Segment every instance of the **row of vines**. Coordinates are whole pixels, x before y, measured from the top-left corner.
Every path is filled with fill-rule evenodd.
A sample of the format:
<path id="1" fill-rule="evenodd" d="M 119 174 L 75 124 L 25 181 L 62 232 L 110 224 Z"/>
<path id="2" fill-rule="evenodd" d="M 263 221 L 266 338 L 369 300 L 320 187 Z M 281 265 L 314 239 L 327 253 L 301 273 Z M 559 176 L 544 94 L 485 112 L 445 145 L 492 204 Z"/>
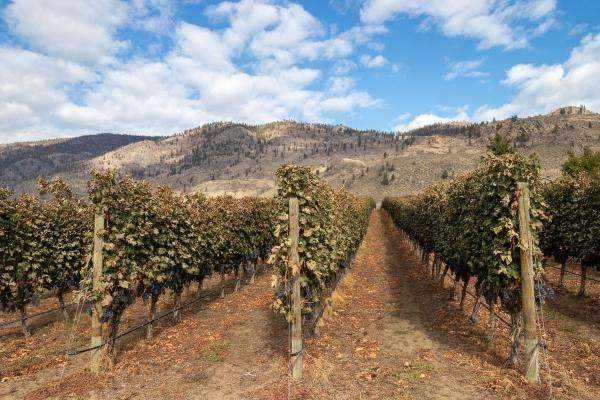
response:
<path id="1" fill-rule="evenodd" d="M 586 284 L 588 271 L 594 268 L 600 268 L 600 179 L 591 174 L 581 173 L 575 176 L 566 175 L 544 186 L 541 192 L 547 204 L 546 214 L 549 218 L 540 236 L 540 244 L 544 254 L 561 263 L 561 275 L 560 284 L 562 287 L 568 259 L 572 259 L 581 264 L 581 275 L 579 295 L 584 296 L 586 292 Z"/>
<path id="2" fill-rule="evenodd" d="M 342 272 L 351 262 L 366 232 L 371 212 L 375 206 L 373 198 L 359 198 L 349 193 L 345 188 L 335 189 L 324 182 L 307 167 L 285 165 L 277 170 L 278 188 L 276 198 L 278 217 L 275 233 L 276 244 L 272 249 L 269 261 L 275 266 L 273 285 L 278 289 L 274 305 L 275 310 L 291 319 L 291 285 L 289 221 L 289 199 L 293 197 L 298 199 L 299 207 L 299 238 L 298 242 L 299 264 L 299 279 L 301 287 L 302 315 L 305 320 L 318 317 L 315 313 L 321 311 Z"/>
<path id="3" fill-rule="evenodd" d="M 253 198 L 236 199 L 229 197 L 208 198 L 199 194 L 179 194 L 166 187 L 155 188 L 143 181 L 136 181 L 128 177 L 119 178 L 114 171 L 100 173 L 94 172 L 88 188 L 89 197 L 97 213 L 104 214 L 105 228 L 102 235 L 104 243 L 102 277 L 97 290 L 89 292 L 91 302 L 101 302 L 103 313 L 100 321 L 108 323 L 109 340 L 116 335 L 123 311 L 138 297 L 150 301 L 150 319 L 156 318 L 156 302 L 167 289 L 174 294 L 177 308 L 184 287 L 195 281 L 200 288 L 204 279 L 214 272 L 238 274 L 249 263 L 266 256 L 272 244 L 275 209 L 272 200 Z"/>
<path id="4" fill-rule="evenodd" d="M 384 199 L 382 206 L 390 215 L 396 226 L 422 251 L 423 261 L 429 265 L 429 256 L 433 254 L 432 271 L 442 284 L 448 271 L 455 273 L 455 288 L 460 281 L 464 282 L 461 300 L 462 307 L 469 282 L 475 280 L 476 302 L 470 318 L 474 319 L 481 300 L 485 300 L 491 312 L 488 339 L 493 339 L 496 324 L 495 307 L 499 305 L 511 316 L 511 333 L 513 344 L 509 361 L 514 364 L 517 356 L 522 307 L 521 297 L 520 242 L 518 204 L 521 193 L 517 182 L 526 182 L 530 190 L 530 201 L 533 263 L 536 301 L 543 301 L 543 297 L 552 295 L 552 289 L 543 282 L 543 255 L 562 263 L 561 283 L 568 258 L 581 264 L 582 272 L 580 295 L 584 295 L 587 270 L 600 265 L 600 180 L 592 174 L 582 173 L 575 176 L 566 175 L 550 183 L 542 183 L 539 174 L 539 162 L 535 156 L 529 157 L 512 153 L 500 155 L 488 153 L 476 169 L 449 182 L 434 186 L 420 193 L 404 197 Z"/>
<path id="5" fill-rule="evenodd" d="M 38 303 L 42 293 L 52 292 L 57 295 L 62 309 L 66 314 L 64 296 L 70 290 L 78 288 L 84 272 L 91 234 L 92 217 L 90 205 L 78 199 L 63 181 L 56 179 L 49 182 L 39 179 L 38 184 L 42 198 L 27 194 L 22 194 L 16 199 L 11 191 L 0 188 L 0 308 L 6 312 L 20 310 L 23 323 L 24 334 L 29 336 L 29 330 L 26 324 L 26 309 L 28 305 Z"/>
<path id="6" fill-rule="evenodd" d="M 74 289 L 80 302 L 101 304 L 101 321 L 108 324 L 108 342 L 117 335 L 122 314 L 138 297 L 150 302 L 149 320 L 156 316 L 156 302 L 166 291 L 172 293 L 178 306 L 184 287 L 196 282 L 200 288 L 204 279 L 213 273 L 238 273 L 266 255 L 272 246 L 276 204 L 271 200 L 252 198 L 235 199 L 227 196 L 208 198 L 199 194 L 181 194 L 164 187 L 154 187 L 146 182 L 120 176 L 114 171 L 92 172 L 88 187 L 89 202 L 76 198 L 62 181 L 40 182 L 41 194 L 49 193 L 51 198 L 22 195 L 16 198 L 7 190 L 0 191 L 0 303 L 5 311 L 24 310 L 28 305 L 36 302 L 44 291 L 56 293 L 61 300 L 67 291 Z M 103 266 L 100 282 L 93 289 L 90 263 L 95 213 L 103 216 L 104 226 L 101 231 Z"/>
<path id="7" fill-rule="evenodd" d="M 500 156 L 489 154 L 482 161 L 478 168 L 449 182 L 408 197 L 384 199 L 382 206 L 390 215 L 396 226 L 421 248 L 426 259 L 431 253 L 435 254 L 433 265 L 435 274 L 442 283 L 448 271 L 453 271 L 457 281 L 463 281 L 462 304 L 470 281 L 475 280 L 478 307 L 480 299 L 484 299 L 492 311 L 498 304 L 511 316 L 513 344 L 509 362 L 515 364 L 517 356 L 522 305 L 521 298 L 520 244 L 518 205 L 520 191 L 517 187 L 517 182 L 527 182 L 531 190 L 531 210 L 530 229 L 532 236 L 533 270 L 537 280 L 543 273 L 538 239 L 542 224 L 547 218 L 543 210 L 543 200 L 540 194 L 539 164 L 537 159 L 515 154 L 507 154 Z M 488 337 L 492 340 L 496 327 L 496 315 L 491 311 Z M 539 283 L 535 294 L 541 290 Z M 445 266 L 442 272 L 442 262 Z"/>

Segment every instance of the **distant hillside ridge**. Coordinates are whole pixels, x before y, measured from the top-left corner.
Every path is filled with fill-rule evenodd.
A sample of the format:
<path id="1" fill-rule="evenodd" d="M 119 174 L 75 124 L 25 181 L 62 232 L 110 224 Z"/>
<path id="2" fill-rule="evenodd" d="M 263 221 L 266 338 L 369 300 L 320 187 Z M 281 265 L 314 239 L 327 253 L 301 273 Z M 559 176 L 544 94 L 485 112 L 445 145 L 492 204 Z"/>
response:
<path id="1" fill-rule="evenodd" d="M 503 135 L 519 144 L 531 140 L 535 140 L 544 135 L 554 135 L 560 132 L 577 130 L 595 132 L 600 125 L 600 114 L 594 112 L 583 106 L 565 106 L 557 109 L 545 115 L 540 115 L 521 118 L 514 116 L 504 120 L 475 123 L 462 121 L 454 121 L 429 125 L 406 132 L 405 135 L 422 136 L 432 136 L 436 135 L 447 136 L 461 135 L 468 138 L 479 139 L 486 142 L 497 133 Z"/>
<path id="2" fill-rule="evenodd" d="M 272 179 L 276 167 L 283 163 L 310 163 L 335 155 L 365 154 L 378 153 L 383 147 L 394 148 L 407 145 L 392 132 L 372 130 L 359 130 L 340 125 L 334 125 L 314 123 L 300 123 L 292 121 L 278 121 L 261 125 L 253 125 L 230 122 L 220 122 L 208 124 L 182 132 L 155 142 L 143 141 L 126 146 L 107 153 L 90 161 L 92 167 L 115 167 L 131 174 L 135 177 L 153 179 L 187 189 L 192 189 L 202 182 L 217 180 L 250 179 Z"/>
<path id="3" fill-rule="evenodd" d="M 385 146 L 395 148 L 403 145 L 393 132 L 373 130 L 360 130 L 341 125 L 287 121 L 278 121 L 260 125 L 231 122 L 214 122 L 163 137 L 133 136 L 103 134 L 67 139 L 13 144 L 0 148 L 0 163 L 5 167 L 0 176 L 0 186 L 6 186 L 21 191 L 35 190 L 34 183 L 37 176 L 62 176 L 75 186 L 77 191 L 83 193 L 89 169 L 97 168 L 116 168 L 138 179 L 147 179 L 183 190 L 191 190 L 205 181 L 255 178 L 259 180 L 265 178 L 272 179 L 273 166 L 286 162 L 305 163 L 337 153 L 346 155 L 379 153 L 379 149 Z"/>
<path id="4" fill-rule="evenodd" d="M 379 199 L 388 194 L 407 194 L 455 176 L 476 166 L 495 134 L 506 136 L 518 151 L 526 154 L 537 153 L 540 158 L 543 176 L 552 178 L 559 175 L 568 152 L 600 148 L 600 115 L 582 107 L 562 107 L 548 114 L 522 118 L 514 117 L 503 120 L 480 123 L 458 122 L 436 124 L 402 133 L 374 130 L 361 130 L 342 125 L 297 122 L 286 120 L 257 125 L 233 122 L 214 122 L 163 137 L 135 136 L 104 134 L 74 138 L 0 146 L 0 186 L 10 187 L 19 192 L 35 192 L 35 179 L 39 176 L 62 176 L 78 193 L 85 194 L 90 169 L 116 168 L 122 173 L 160 185 L 167 185 L 179 191 L 204 193 L 208 195 L 227 194 L 239 196 L 273 196 L 276 186 L 274 174 L 279 165 L 291 163 L 310 166 L 332 186 L 344 186 L 355 193 L 375 196 Z"/>
<path id="5" fill-rule="evenodd" d="M 71 138 L 46 140 L 37 142 L 25 142 L 0 145 L 0 185 L 9 186 L 17 182 L 35 179 L 40 175 L 46 176 L 73 169 L 79 163 L 93 158 L 129 144 L 144 140 L 157 140 L 157 137 L 104 133 L 87 135 Z"/>

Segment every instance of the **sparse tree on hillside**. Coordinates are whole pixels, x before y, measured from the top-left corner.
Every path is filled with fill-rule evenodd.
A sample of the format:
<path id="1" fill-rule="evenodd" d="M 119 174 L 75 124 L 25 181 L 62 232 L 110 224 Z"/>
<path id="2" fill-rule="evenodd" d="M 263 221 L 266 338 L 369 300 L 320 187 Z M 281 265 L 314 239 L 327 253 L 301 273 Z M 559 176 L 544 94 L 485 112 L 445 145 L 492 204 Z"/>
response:
<path id="1" fill-rule="evenodd" d="M 530 139 L 528 134 L 526 132 L 522 132 L 517 136 L 516 141 L 517 143 L 522 146 L 522 145 L 526 144 L 529 140 Z"/>
<path id="2" fill-rule="evenodd" d="M 496 133 L 492 141 L 488 147 L 489 151 L 496 155 L 501 155 L 505 154 L 514 153 L 514 150 L 511 145 L 510 140 L 506 137 L 497 133 Z"/>

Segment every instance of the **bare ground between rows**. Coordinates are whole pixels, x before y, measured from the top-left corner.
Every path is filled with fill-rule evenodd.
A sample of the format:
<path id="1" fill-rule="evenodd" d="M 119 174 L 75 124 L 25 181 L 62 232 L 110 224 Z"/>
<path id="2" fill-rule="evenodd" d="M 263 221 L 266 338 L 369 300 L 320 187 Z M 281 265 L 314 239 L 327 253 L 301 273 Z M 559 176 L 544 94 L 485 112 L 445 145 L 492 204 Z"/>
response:
<path id="1" fill-rule="evenodd" d="M 229 297 L 237 295 L 231 294 L 220 300 L 220 286 L 217 278 L 208 281 L 201 301 L 182 310 L 182 322 L 173 321 L 169 316 L 159 321 L 154 330 L 156 338 L 148 343 L 144 338 L 145 329 L 141 329 L 117 341 L 117 351 L 116 364 L 105 377 L 98 379 L 88 375 L 85 369 L 89 362 L 89 352 L 69 359 L 65 355 L 67 350 L 89 346 L 89 317 L 80 314 L 73 336 L 71 326 L 67 326 L 60 320 L 35 319 L 32 323 L 34 334 L 31 338 L 22 338 L 17 328 L 5 333 L 1 339 L 0 358 L 1 363 L 0 370 L 0 398 L 24 398 L 33 390 L 41 389 L 34 397 L 45 398 L 55 392 L 59 399 L 69 394 L 86 393 L 87 389 L 107 386 L 112 376 L 131 362 L 131 353 L 149 348 L 157 348 L 160 354 L 160 341 L 169 347 L 168 338 L 170 331 L 176 331 L 199 318 L 204 318 L 209 321 L 219 321 L 211 313 L 217 307 L 231 303 Z M 127 309 L 122 325 L 121 331 L 144 322 L 147 312 L 147 305 L 138 302 Z M 159 313 L 169 311 L 174 306 L 169 295 L 159 301 Z M 151 365 L 155 355 L 150 350 L 147 355 L 137 354 L 142 358 L 147 359 Z M 269 280 L 264 273 L 257 275 L 257 282 Z M 234 278 L 227 282 L 227 293 L 232 291 Z M 182 302 L 194 299 L 195 293 L 190 293 Z M 198 332 L 187 332 L 193 337 L 197 338 L 203 336 Z M 52 391 L 43 391 L 52 387 Z M 213 338 L 209 334 L 208 341 Z M 264 293 L 269 289 L 263 288 Z M 198 314 L 199 307 L 203 308 Z"/>
<path id="2" fill-rule="evenodd" d="M 405 255 L 398 239 L 380 212 L 375 212 L 372 216 L 369 230 L 358 253 L 354 267 L 343 279 L 334 297 L 333 311 L 325 319 L 318 338 L 310 340 L 307 351 L 307 377 L 304 387 L 310 398 L 321 399 L 478 399 L 485 393 L 487 398 L 493 398 L 487 390 L 470 385 L 472 370 L 449 363 L 445 357 L 449 345 L 434 334 L 434 327 L 428 325 L 430 310 L 421 307 L 424 296 L 406 274 Z"/>
<path id="3" fill-rule="evenodd" d="M 509 352 L 508 327 L 499 327 L 495 340 L 490 344 L 485 340 L 487 313 L 481 307 L 476 325 L 469 323 L 468 314 L 474 302 L 469 297 L 463 312 L 456 302 L 450 301 L 451 284 L 442 289 L 431 280 L 416 255 L 411 254 L 385 212 L 373 214 L 369 231 L 363 243 L 354 268 L 344 279 L 336 292 L 332 315 L 326 317 L 319 338 L 309 342 L 307 353 L 308 374 L 303 389 L 307 397 L 318 399 L 463 399 L 475 398 L 496 399 L 596 399 L 599 392 L 598 371 L 600 364 L 599 332 L 592 317 L 584 320 L 566 315 L 549 305 L 545 309 L 545 338 L 550 350 L 548 361 L 544 356 L 543 385 L 527 385 L 522 378 L 522 366 L 508 367 L 505 362 Z M 577 307 L 585 307 L 589 299 L 584 299 Z"/>
<path id="4" fill-rule="evenodd" d="M 547 355 L 542 352 L 540 360 L 542 368 L 542 385 L 527 385 L 522 378 L 522 364 L 514 368 L 506 366 L 506 359 L 509 353 L 509 328 L 500 324 L 496 338 L 490 345 L 485 339 L 488 311 L 481 307 L 478 316 L 478 322 L 474 325 L 469 322 L 468 316 L 475 300 L 467 296 L 464 310 L 460 310 L 457 303 L 449 300 L 452 289 L 451 279 L 446 278 L 445 289 L 440 290 L 439 283 L 431 280 L 429 273 L 420 263 L 420 257 L 413 253 L 398 239 L 403 249 L 403 263 L 414 291 L 422 294 L 419 306 L 426 311 L 427 324 L 434 327 L 434 336 L 449 345 L 448 360 L 457 365 L 469 365 L 473 373 L 470 384 L 490 389 L 500 397 L 508 399 L 550 399 L 597 399 L 600 392 L 600 328 L 597 324 L 597 314 L 584 312 L 593 308 L 597 301 L 597 288 L 591 288 L 590 293 L 585 299 L 574 296 L 574 281 L 567 282 L 567 288 L 558 291 L 556 298 L 543 307 L 544 325 L 542 338 L 548 347 Z M 398 237 L 399 233 L 393 228 L 388 216 L 384 214 L 384 219 L 390 228 L 388 237 Z M 550 273 L 546 278 L 552 283 L 555 277 Z M 473 283 L 470 290 L 474 292 Z"/>

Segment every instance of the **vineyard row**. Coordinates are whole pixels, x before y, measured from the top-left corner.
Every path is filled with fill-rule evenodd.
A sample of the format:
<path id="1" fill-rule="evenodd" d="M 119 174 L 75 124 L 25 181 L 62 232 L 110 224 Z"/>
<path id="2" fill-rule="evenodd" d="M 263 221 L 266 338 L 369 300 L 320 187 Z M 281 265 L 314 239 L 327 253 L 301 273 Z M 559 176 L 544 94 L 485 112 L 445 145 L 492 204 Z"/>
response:
<path id="1" fill-rule="evenodd" d="M 64 293 L 74 290 L 80 302 L 101 304 L 101 322 L 108 324 L 108 338 L 115 338 L 123 311 L 139 297 L 150 302 L 149 320 L 156 317 L 156 304 L 160 296 L 168 290 L 174 294 L 177 308 L 184 287 L 196 281 L 201 288 L 203 280 L 215 272 L 236 274 L 245 269 L 252 269 L 257 259 L 266 257 L 273 243 L 274 201 L 254 198 L 235 199 L 230 197 L 207 198 L 198 194 L 179 194 L 167 188 L 154 188 L 147 183 L 119 176 L 113 171 L 92 173 L 88 189 L 89 201 L 79 200 L 59 178 L 50 182 L 40 181 L 42 198 L 24 194 L 15 199 L 7 189 L 0 192 L 0 303 L 4 311 L 22 311 L 24 334 L 29 333 L 26 321 L 26 307 L 37 302 L 42 292 L 55 292 L 64 307 Z M 100 280 L 93 285 L 90 260 L 93 246 L 95 217 L 101 216 L 102 224 L 96 231 L 103 244 L 101 251 L 103 268 Z"/>
<path id="2" fill-rule="evenodd" d="M 395 224 L 422 252 L 423 263 L 431 266 L 434 276 L 442 282 L 449 271 L 455 274 L 456 280 L 464 282 L 461 300 L 462 307 L 469 282 L 475 281 L 476 299 L 473 316 L 483 300 L 491 311 L 497 304 L 511 316 L 511 335 L 513 342 L 509 363 L 515 364 L 518 354 L 522 315 L 522 283 L 521 258 L 525 247 L 532 255 L 535 284 L 535 299 L 538 303 L 554 292 L 543 280 L 543 255 L 552 256 L 565 265 L 569 257 L 582 263 L 582 283 L 580 294 L 585 294 L 585 278 L 587 269 L 599 265 L 600 205 L 600 184 L 586 175 L 575 178 L 563 178 L 543 185 L 539 176 L 539 161 L 534 157 L 529 158 L 518 154 L 495 155 L 490 153 L 483 159 L 478 168 L 447 183 L 434 186 L 420 193 L 404 197 L 386 198 L 381 205 L 390 215 Z M 530 213 L 526 223 L 531 235 L 530 243 L 522 241 L 520 226 L 523 220 L 519 215 L 519 202 L 524 192 L 520 183 L 527 186 Z M 488 338 L 493 338 L 497 323 L 494 314 L 490 313 Z"/>

